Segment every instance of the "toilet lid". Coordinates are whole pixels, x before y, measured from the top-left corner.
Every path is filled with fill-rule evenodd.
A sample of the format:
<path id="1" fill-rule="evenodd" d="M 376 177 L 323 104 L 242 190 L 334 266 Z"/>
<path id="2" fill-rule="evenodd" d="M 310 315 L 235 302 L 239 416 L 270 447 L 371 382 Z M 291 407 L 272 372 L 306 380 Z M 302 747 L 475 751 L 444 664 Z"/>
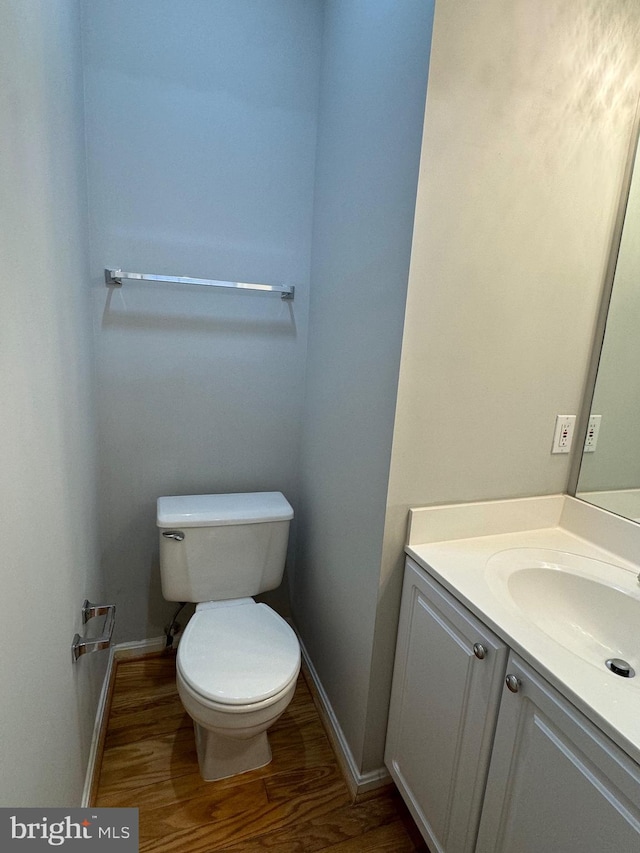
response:
<path id="1" fill-rule="evenodd" d="M 246 599 L 244 603 L 197 610 L 187 625 L 178 647 L 177 662 L 181 675 L 190 687 L 199 694 L 216 702 L 230 705 L 251 704 L 270 698 L 283 690 L 298 673 L 300 664 L 300 649 L 296 635 L 288 624 L 270 608 Z"/>

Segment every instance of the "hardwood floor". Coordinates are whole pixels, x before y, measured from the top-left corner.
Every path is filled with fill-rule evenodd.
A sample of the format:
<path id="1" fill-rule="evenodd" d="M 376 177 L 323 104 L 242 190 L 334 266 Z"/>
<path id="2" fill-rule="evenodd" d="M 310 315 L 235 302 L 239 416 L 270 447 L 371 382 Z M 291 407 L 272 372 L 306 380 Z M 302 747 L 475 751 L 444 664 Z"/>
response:
<path id="1" fill-rule="evenodd" d="M 322 851 L 330 853 L 428 851 L 396 790 L 391 786 L 378 796 L 353 803 L 302 674 L 291 705 L 269 732 L 273 758 L 269 766 L 218 782 L 204 782 L 199 775 L 191 720 L 183 710 L 175 686 L 175 657 L 170 654 L 118 662 L 105 741 L 95 807 L 139 807 L 141 853 L 212 853 L 219 850 L 228 853 Z"/>

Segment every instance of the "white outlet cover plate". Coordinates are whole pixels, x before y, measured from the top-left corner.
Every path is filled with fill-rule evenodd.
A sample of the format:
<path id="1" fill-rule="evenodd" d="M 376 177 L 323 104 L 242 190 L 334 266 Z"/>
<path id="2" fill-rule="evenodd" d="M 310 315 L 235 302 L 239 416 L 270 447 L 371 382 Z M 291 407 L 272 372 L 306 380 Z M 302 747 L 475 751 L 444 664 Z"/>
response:
<path id="1" fill-rule="evenodd" d="M 556 454 L 570 452 L 576 420 L 576 415 L 557 415 L 552 448 L 551 453 Z"/>

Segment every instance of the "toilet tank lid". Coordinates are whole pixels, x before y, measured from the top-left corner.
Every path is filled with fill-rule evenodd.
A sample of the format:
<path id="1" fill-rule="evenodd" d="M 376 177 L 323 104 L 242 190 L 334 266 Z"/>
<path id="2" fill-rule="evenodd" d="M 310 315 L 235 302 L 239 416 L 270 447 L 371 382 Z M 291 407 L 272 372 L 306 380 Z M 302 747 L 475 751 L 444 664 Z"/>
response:
<path id="1" fill-rule="evenodd" d="M 293 509 L 281 492 L 254 492 L 246 493 L 170 496 L 160 497 L 157 501 L 157 526 L 161 528 L 217 526 L 291 520 L 293 516 Z"/>

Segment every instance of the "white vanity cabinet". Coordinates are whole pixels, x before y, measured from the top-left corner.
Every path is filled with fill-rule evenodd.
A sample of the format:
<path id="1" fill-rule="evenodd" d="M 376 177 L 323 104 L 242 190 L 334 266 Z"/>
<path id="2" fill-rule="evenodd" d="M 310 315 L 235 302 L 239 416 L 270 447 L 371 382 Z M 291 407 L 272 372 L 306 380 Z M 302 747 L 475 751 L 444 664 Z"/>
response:
<path id="1" fill-rule="evenodd" d="M 409 559 L 406 564 L 385 759 L 387 766 L 433 853 L 471 853 L 474 848 L 508 651 L 505 645 L 464 607 Z"/>
<path id="2" fill-rule="evenodd" d="M 385 762 L 433 853 L 638 853 L 640 849 L 640 767 L 572 704 L 426 572 L 410 559 L 406 562 Z"/>
<path id="3" fill-rule="evenodd" d="M 507 677 L 514 693 L 505 686 L 501 703 L 476 849 L 477 853 L 635 853 L 640 850 L 640 768 L 526 663 L 512 653 L 507 664 Z"/>

